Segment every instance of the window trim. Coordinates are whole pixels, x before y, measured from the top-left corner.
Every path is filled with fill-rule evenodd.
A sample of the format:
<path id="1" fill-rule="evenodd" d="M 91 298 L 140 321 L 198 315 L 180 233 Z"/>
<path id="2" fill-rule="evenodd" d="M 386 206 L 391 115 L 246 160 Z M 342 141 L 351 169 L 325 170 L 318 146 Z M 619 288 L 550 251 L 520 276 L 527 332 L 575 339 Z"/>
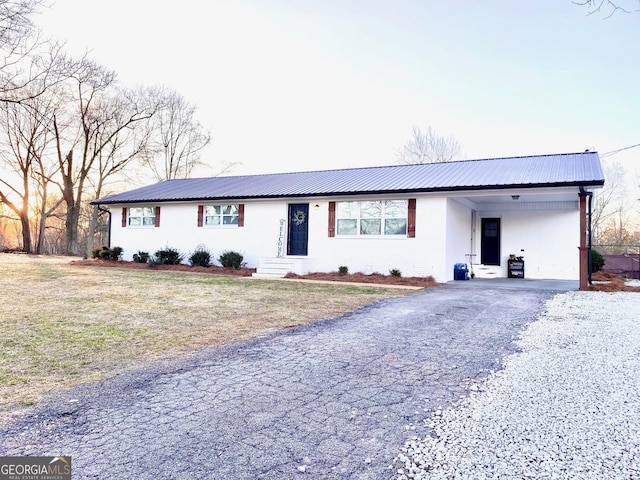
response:
<path id="1" fill-rule="evenodd" d="M 387 239 L 398 238 L 415 238 L 416 230 L 416 198 L 403 199 L 388 198 L 377 200 L 372 199 L 360 200 L 344 200 L 340 202 L 331 201 L 328 205 L 328 237 L 353 238 L 383 238 Z M 406 219 L 406 230 L 404 234 L 384 234 L 386 217 L 384 213 L 386 201 L 407 201 L 406 217 L 400 217 Z M 381 208 L 381 217 L 380 234 L 365 234 L 361 233 L 360 225 L 361 217 L 360 209 L 363 202 L 376 202 L 380 204 Z M 352 234 L 340 234 L 338 230 L 338 222 L 340 219 L 337 212 L 340 203 L 352 203 L 358 203 L 358 210 L 356 226 L 356 233 Z M 392 219 L 398 217 L 388 217 Z"/>
<path id="2" fill-rule="evenodd" d="M 205 228 L 225 228 L 244 227 L 245 217 L 245 207 L 243 203 L 212 203 L 210 204 L 206 204 L 198 205 L 197 212 L 197 226 Z M 226 206 L 232 206 L 237 208 L 237 223 L 227 224 L 222 223 L 215 225 L 210 225 L 206 224 L 206 207 L 217 207 L 215 206 L 221 207 L 221 211 Z M 223 219 L 224 213 L 219 216 Z"/>
<path id="3" fill-rule="evenodd" d="M 160 227 L 160 217 L 161 207 L 159 206 L 152 207 L 148 206 L 137 206 L 133 207 L 123 207 L 122 212 L 122 228 L 156 228 Z M 153 225 L 145 225 L 143 219 L 140 225 L 130 225 L 131 213 L 131 209 L 144 209 L 147 208 L 152 208 L 154 213 L 153 217 L 143 215 L 139 217 L 137 216 L 132 218 L 154 218 Z"/>

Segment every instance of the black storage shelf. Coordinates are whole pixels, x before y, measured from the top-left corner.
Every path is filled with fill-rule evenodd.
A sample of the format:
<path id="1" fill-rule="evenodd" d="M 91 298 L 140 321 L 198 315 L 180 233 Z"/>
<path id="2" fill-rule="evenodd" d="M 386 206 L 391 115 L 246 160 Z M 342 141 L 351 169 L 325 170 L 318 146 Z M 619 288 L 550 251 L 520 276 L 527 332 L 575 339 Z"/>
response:
<path id="1" fill-rule="evenodd" d="M 523 260 L 508 260 L 508 278 L 524 278 L 525 274 L 525 264 Z"/>

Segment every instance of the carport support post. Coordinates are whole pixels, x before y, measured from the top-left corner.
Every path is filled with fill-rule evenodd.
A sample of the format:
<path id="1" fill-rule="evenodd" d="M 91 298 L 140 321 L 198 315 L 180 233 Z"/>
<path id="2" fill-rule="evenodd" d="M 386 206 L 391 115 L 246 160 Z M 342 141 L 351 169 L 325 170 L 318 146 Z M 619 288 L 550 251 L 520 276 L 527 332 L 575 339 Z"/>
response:
<path id="1" fill-rule="evenodd" d="M 589 249 L 587 245 L 587 223 L 586 200 L 587 195 L 581 192 L 579 196 L 580 224 L 579 268 L 579 290 L 586 290 L 588 285 L 588 251 Z"/>

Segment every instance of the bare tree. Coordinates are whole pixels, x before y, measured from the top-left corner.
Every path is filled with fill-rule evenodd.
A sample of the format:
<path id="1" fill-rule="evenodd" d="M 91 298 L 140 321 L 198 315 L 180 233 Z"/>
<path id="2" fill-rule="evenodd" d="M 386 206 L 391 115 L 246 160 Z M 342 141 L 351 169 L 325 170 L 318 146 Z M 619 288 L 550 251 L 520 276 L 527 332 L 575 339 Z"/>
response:
<path id="1" fill-rule="evenodd" d="M 210 143 L 210 133 L 205 130 L 195 118 L 196 107 L 187 102 L 185 98 L 174 91 L 160 90 L 156 93 L 162 107 L 149 127 L 154 131 L 153 140 L 145 158 L 144 163 L 151 171 L 157 180 L 165 180 L 177 178 L 189 178 L 196 167 L 205 165 L 200 156 L 201 151 Z"/>
<path id="2" fill-rule="evenodd" d="M 0 201 L 8 206 L 18 218 L 21 226 L 22 234 L 22 250 L 27 253 L 32 253 L 33 249 L 31 226 L 31 206 L 33 183 L 42 178 L 38 169 L 43 153 L 47 145 L 47 129 L 41 118 L 32 114 L 22 105 L 14 103 L 0 103 L 0 126 L 5 135 L 4 146 L 0 153 L 3 162 L 14 175 L 6 174 L 0 181 Z"/>
<path id="3" fill-rule="evenodd" d="M 136 159 L 140 158 L 148 151 L 153 131 L 149 127 L 155 114 L 160 108 L 154 89 L 139 88 L 135 90 L 121 90 L 103 105 L 103 111 L 112 113 L 112 128 L 103 129 L 95 133 L 100 137 L 97 143 L 103 145 L 96 158 L 93 175 L 89 176 L 88 180 L 93 187 L 92 194 L 97 198 L 101 197 L 109 180 L 120 173 Z M 100 211 L 97 206 L 91 209 L 87 237 L 86 254 L 90 255 L 94 246 L 94 235 L 97 229 Z M 134 122 L 128 122 L 133 115 L 138 115 L 138 119 Z M 117 128 L 118 125 L 126 125 L 126 128 Z M 146 110 L 146 116 L 139 113 Z"/>
<path id="4" fill-rule="evenodd" d="M 34 161 L 33 172 L 36 189 L 37 208 L 36 217 L 38 219 L 37 238 L 35 248 L 35 253 L 40 254 L 45 253 L 45 243 L 48 219 L 57 212 L 62 202 L 61 196 L 51 198 L 49 188 L 59 171 L 59 164 L 52 160 L 51 156 L 47 155 L 43 150 L 43 154 L 35 157 Z M 46 136 L 44 139 L 45 147 L 47 151 L 54 138 L 51 127 L 51 113 L 55 100 L 55 95 L 51 97 L 49 102 L 44 102 L 44 96 L 37 98 L 41 106 L 39 111 L 40 116 L 43 120 L 42 124 L 46 126 Z"/>
<path id="5" fill-rule="evenodd" d="M 608 225 L 610 219 L 616 216 L 622 218 L 624 207 L 624 199 L 626 191 L 625 182 L 625 170 L 623 166 L 620 162 L 615 162 L 603 165 L 606 181 L 604 187 L 596 192 L 594 196 L 594 202 L 592 210 L 592 229 L 595 243 L 602 243 L 602 237 L 607 229 Z"/>
<path id="6" fill-rule="evenodd" d="M 60 44 L 33 41 L 30 36 L 33 26 L 28 17 L 41 2 L 40 0 L 18 1 L 0 1 L 0 53 L 4 62 L 0 65 L 0 105 L 2 109 L 5 138 L 5 147 L 2 153 L 4 162 L 16 176 L 3 178 L 4 191 L 0 197 L 0 202 L 5 202 L 19 219 L 22 232 L 22 248 L 30 253 L 33 249 L 31 220 L 36 220 L 38 236 L 35 246 L 36 253 L 42 252 L 44 229 L 47 213 L 43 206 L 48 203 L 47 194 L 51 171 L 48 162 L 42 157 L 51 137 L 49 128 L 52 104 L 57 96 L 52 89 L 63 80 L 62 70 L 65 60 Z M 15 184 L 18 177 L 22 180 Z"/>
<path id="7" fill-rule="evenodd" d="M 616 1 L 606 0 L 582 0 L 578 1 L 573 1 L 574 4 L 588 7 L 588 14 L 590 15 L 601 12 L 604 10 L 609 10 L 605 18 L 609 18 L 619 11 L 626 13 L 630 13 L 634 11 L 640 11 L 640 3 L 635 0 L 626 0 L 626 4 L 622 6 L 621 2 L 625 2 L 625 0 Z"/>
<path id="8" fill-rule="evenodd" d="M 430 125 L 424 133 L 419 127 L 414 126 L 412 132 L 412 137 L 397 153 L 397 157 L 398 163 L 411 164 L 415 164 L 438 163 L 452 161 L 459 157 L 461 150 L 461 146 L 453 136 L 445 137 L 437 134 Z"/>
<path id="9" fill-rule="evenodd" d="M 31 19 L 38 7 L 44 5 L 44 0 L 0 0 L 0 101 L 5 102 L 21 103 L 43 94 L 56 77 L 61 82 L 60 71 L 61 67 L 64 63 L 63 46 L 56 42 L 52 42 L 41 39 Z"/>
<path id="10" fill-rule="evenodd" d="M 640 243 L 640 232 L 631 230 L 633 227 L 624 213 L 624 209 L 619 209 L 614 215 L 609 218 L 604 226 L 601 230 L 599 237 L 597 239 L 597 243 L 605 253 L 614 254 L 628 253 L 629 247 L 636 248 Z"/>
<path id="11" fill-rule="evenodd" d="M 14 52 L 19 50 L 24 44 L 25 39 L 30 36 L 34 28 L 33 23 L 30 18 L 35 12 L 38 6 L 43 4 L 43 0 L 0 0 L 0 44 L 3 51 L 8 52 Z"/>
<path id="12" fill-rule="evenodd" d="M 91 176 L 95 173 L 98 162 L 113 148 L 116 137 L 138 123 L 150 119 L 158 107 L 147 101 L 129 97 L 127 105 L 113 100 L 123 93 L 117 85 L 116 74 L 84 58 L 79 68 L 75 68 L 70 80 L 72 85 L 74 109 L 62 112 L 62 117 L 54 116 L 54 129 L 57 141 L 57 153 L 61 180 L 59 184 L 66 207 L 66 253 L 73 255 L 81 255 L 79 239 L 79 224 L 86 187 L 92 180 Z"/>

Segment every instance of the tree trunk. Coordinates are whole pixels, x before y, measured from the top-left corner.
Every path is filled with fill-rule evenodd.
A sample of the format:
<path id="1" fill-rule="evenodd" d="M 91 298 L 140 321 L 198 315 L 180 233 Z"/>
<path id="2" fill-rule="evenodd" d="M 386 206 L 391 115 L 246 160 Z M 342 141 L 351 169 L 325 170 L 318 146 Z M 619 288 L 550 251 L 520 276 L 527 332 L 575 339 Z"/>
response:
<path id="1" fill-rule="evenodd" d="M 21 224 L 22 230 L 23 247 L 22 249 L 24 253 L 30 254 L 32 253 L 31 238 L 31 233 L 29 219 L 28 215 L 23 213 L 20 217 Z"/>
<path id="2" fill-rule="evenodd" d="M 41 202 L 39 224 L 37 235 L 36 246 L 35 254 L 44 254 L 44 247 L 46 228 L 47 216 L 46 212 L 47 192 L 46 181 L 43 186 L 42 197 Z"/>
<path id="3" fill-rule="evenodd" d="M 46 217 L 43 215 L 41 215 L 40 219 L 35 253 L 40 255 L 44 253 L 44 245 L 46 226 Z"/>
<path id="4" fill-rule="evenodd" d="M 65 225 L 66 233 L 66 253 L 69 255 L 78 256 L 80 255 L 80 251 L 78 239 L 78 230 L 80 211 L 77 205 L 71 204 L 73 205 L 68 205 Z"/>
<path id="5" fill-rule="evenodd" d="M 95 240 L 95 232 L 97 224 L 98 212 L 98 206 L 94 204 L 91 214 L 86 246 L 86 257 L 90 258 L 93 252 Z"/>

